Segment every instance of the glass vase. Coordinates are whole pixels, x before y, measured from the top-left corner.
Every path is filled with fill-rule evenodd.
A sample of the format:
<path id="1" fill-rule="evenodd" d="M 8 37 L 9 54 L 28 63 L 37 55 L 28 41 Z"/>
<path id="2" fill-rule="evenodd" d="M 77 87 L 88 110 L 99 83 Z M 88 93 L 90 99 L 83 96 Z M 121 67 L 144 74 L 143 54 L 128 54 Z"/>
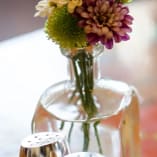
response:
<path id="1" fill-rule="evenodd" d="M 100 70 L 98 62 L 98 56 L 103 52 L 103 48 L 100 44 L 92 48 L 75 49 L 71 51 L 62 49 L 62 53 L 68 58 L 69 64 L 69 71 L 70 79 L 63 81 L 51 86 L 43 92 L 38 102 L 32 121 L 32 132 L 53 131 L 61 132 L 66 135 L 72 152 L 97 152 L 107 157 L 139 157 L 140 155 L 139 121 L 139 105 L 137 92 L 133 87 L 123 82 L 101 78 L 99 72 Z"/>

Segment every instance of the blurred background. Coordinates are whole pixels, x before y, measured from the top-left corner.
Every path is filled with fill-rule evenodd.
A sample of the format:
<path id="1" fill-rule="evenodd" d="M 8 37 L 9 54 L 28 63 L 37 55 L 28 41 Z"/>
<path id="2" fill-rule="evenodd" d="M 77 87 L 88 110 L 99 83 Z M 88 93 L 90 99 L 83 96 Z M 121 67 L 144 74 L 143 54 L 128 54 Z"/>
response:
<path id="1" fill-rule="evenodd" d="M 44 27 L 43 26 L 43 21 L 45 21 L 41 18 L 34 18 L 35 9 L 34 7 L 38 0 L 0 0 L 0 41 L 5 40 L 12 37 L 25 33 L 30 32 L 38 28 Z"/>
<path id="2" fill-rule="evenodd" d="M 44 19 L 40 18 L 34 18 L 35 9 L 34 8 L 38 1 L 39 0 L 0 0 L 0 124 L 0 156 L 13 157 L 17 157 L 21 140 L 24 137 L 30 133 L 30 126 L 32 117 L 38 100 L 42 92 L 50 85 L 66 78 L 65 62 L 66 62 L 65 58 L 57 52 L 60 50 L 50 41 L 48 41 L 46 36 L 43 32 Z M 129 5 L 131 13 L 134 17 L 133 31 L 131 34 L 131 38 L 128 42 L 124 42 L 116 45 L 111 51 L 108 51 L 101 57 L 102 77 L 106 77 L 127 82 L 127 83 L 136 87 L 140 96 L 140 117 L 141 123 L 142 147 L 143 152 L 142 157 L 157 157 L 157 126 L 156 122 L 157 118 L 157 0 L 134 0 L 134 2 Z M 59 60 L 54 58 L 58 56 Z"/>

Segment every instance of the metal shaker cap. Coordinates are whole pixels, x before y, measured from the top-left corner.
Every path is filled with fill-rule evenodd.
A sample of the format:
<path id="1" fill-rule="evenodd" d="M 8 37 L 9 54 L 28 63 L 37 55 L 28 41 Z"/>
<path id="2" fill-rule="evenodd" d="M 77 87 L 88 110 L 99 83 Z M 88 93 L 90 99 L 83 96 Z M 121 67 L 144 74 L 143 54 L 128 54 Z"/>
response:
<path id="1" fill-rule="evenodd" d="M 69 146 L 67 141 L 65 137 L 65 136 L 60 133 L 52 132 L 39 132 L 41 133 L 36 133 L 29 136 L 23 139 L 22 143 L 21 144 L 19 157 L 63 157 L 68 154 L 70 153 Z"/>

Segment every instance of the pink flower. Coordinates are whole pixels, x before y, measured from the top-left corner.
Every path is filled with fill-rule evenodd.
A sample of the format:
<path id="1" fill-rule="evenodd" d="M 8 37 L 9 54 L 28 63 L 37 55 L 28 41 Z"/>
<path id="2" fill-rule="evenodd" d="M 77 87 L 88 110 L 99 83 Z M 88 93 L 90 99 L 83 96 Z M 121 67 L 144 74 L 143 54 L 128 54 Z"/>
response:
<path id="1" fill-rule="evenodd" d="M 90 45 L 94 45 L 98 42 L 100 42 L 107 47 L 106 48 L 110 49 L 113 47 L 113 43 L 116 42 L 117 43 L 123 41 L 129 40 L 129 35 L 128 35 L 132 30 L 130 27 L 131 23 L 132 25 L 133 17 L 128 14 L 129 13 L 129 9 L 121 3 L 114 0 L 83 0 L 83 2 L 82 6 L 78 7 L 75 9 L 75 13 L 79 20 L 78 25 L 82 28 L 83 28 L 86 34 L 87 40 Z"/>

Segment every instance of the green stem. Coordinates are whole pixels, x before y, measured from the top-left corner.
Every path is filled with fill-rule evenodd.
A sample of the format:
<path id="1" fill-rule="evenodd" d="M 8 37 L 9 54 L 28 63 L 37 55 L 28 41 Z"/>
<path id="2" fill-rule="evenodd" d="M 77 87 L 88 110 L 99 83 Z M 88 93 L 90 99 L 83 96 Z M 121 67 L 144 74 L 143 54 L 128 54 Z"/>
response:
<path id="1" fill-rule="evenodd" d="M 74 74 L 76 79 L 76 91 L 79 92 L 80 97 L 82 104 L 84 110 L 87 115 L 87 121 L 91 119 L 92 117 L 96 115 L 97 111 L 97 108 L 93 98 L 93 90 L 94 86 L 93 69 L 93 58 L 92 54 L 84 52 L 86 51 L 84 50 L 82 50 L 72 58 L 72 62 L 74 70 Z M 88 151 L 89 143 L 90 139 L 89 137 L 90 133 L 89 131 L 90 127 L 90 123 L 89 122 L 85 122 L 82 126 L 83 128 L 84 138 L 83 151 Z M 98 122 L 97 121 L 94 125 L 95 134 L 99 149 L 99 152 L 102 153 L 102 150 L 98 132 L 97 127 L 97 125 L 100 123 Z M 71 133 L 73 126 L 73 125 L 72 124 L 69 134 L 69 140 L 70 138 Z"/>
<path id="2" fill-rule="evenodd" d="M 84 104 L 85 101 L 84 100 L 83 92 L 81 86 L 81 82 L 82 82 L 80 78 L 79 79 L 79 74 L 78 73 L 76 61 L 73 59 L 72 61 L 74 69 L 74 71 L 76 79 L 76 84 L 77 88 L 76 86 L 77 89 L 75 89 L 79 91 L 82 102 Z"/>
<path id="3" fill-rule="evenodd" d="M 65 122 L 63 121 L 61 121 L 60 129 L 61 131 L 64 127 Z"/>
<path id="4" fill-rule="evenodd" d="M 100 121 L 96 121 L 94 124 L 94 128 L 95 134 L 97 140 L 99 151 L 99 153 L 103 154 L 101 153 L 103 153 L 101 144 L 99 135 L 98 128 L 97 129 L 99 122 L 100 124 Z"/>
<path id="5" fill-rule="evenodd" d="M 71 134 L 73 129 L 74 123 L 72 121 L 70 128 L 68 135 L 68 142 L 70 143 Z"/>
<path id="6" fill-rule="evenodd" d="M 80 95 L 82 102 L 83 107 L 87 114 L 89 119 L 94 116 L 97 112 L 97 109 L 93 99 L 93 94 L 92 96 L 93 88 L 93 83 L 94 85 L 93 76 L 93 58 L 92 54 L 88 54 L 83 50 L 75 56 L 73 57 L 72 61 L 74 69 L 74 73 L 76 78 L 76 87 L 80 94 Z"/>
<path id="7" fill-rule="evenodd" d="M 84 123 L 83 126 L 84 140 L 83 151 L 88 151 L 89 143 L 90 140 L 89 135 L 90 124 L 88 123 Z"/>

